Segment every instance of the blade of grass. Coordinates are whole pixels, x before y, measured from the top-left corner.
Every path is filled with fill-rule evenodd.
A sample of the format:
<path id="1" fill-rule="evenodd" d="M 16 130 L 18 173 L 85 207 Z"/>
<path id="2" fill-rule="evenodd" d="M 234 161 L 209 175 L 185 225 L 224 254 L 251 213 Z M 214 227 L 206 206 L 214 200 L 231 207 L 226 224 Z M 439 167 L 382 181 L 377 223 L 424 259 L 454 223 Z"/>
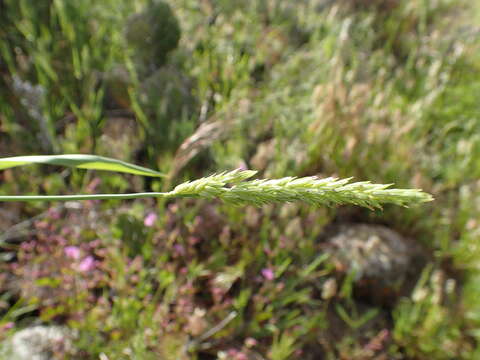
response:
<path id="1" fill-rule="evenodd" d="M 66 155 L 51 155 L 41 156 L 41 155 L 0 158 L 0 170 L 21 166 L 33 164 L 45 164 L 72 167 L 95 170 L 111 171 L 127 173 L 138 175 L 156 177 L 164 177 L 165 175 L 159 172 L 143 167 L 114 159 L 100 156 L 80 154 L 70 154 Z"/>

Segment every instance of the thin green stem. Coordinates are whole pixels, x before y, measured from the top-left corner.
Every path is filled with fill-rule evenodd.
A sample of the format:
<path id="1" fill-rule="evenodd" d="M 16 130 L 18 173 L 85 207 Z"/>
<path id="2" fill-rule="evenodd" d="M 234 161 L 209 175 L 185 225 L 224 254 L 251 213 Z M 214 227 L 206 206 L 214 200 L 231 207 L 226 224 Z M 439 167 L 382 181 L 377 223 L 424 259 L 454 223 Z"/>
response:
<path id="1" fill-rule="evenodd" d="M 167 193 L 149 192 L 143 193 L 117 194 L 97 194 L 75 195 L 36 195 L 4 196 L 0 196 L 0 201 L 6 202 L 11 201 L 23 202 L 44 201 L 68 201 L 91 200 L 98 200 L 115 199 L 119 200 L 136 199 L 158 197 L 166 197 Z"/>

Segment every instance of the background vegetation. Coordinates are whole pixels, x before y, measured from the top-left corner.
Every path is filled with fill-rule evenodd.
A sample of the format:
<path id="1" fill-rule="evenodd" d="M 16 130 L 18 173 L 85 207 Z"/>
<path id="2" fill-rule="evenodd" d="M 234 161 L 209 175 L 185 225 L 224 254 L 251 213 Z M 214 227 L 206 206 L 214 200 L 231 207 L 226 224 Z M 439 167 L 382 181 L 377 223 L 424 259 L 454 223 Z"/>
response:
<path id="1" fill-rule="evenodd" d="M 316 209 L 303 204 L 239 208 L 201 200 L 69 202 L 61 205 L 44 203 L 1 203 L 0 337 L 4 339 L 30 324 L 59 324 L 71 330 L 74 344 L 51 356 L 76 359 L 480 359 L 480 221 L 480 107 L 477 96 L 480 90 L 479 13 L 475 2 L 452 0 L 297 0 L 224 0 L 130 1 L 0 0 L 0 156 L 36 154 L 91 153 L 118 158 L 168 173 L 167 179 L 149 179 L 91 171 L 37 167 L 0 172 L 0 194 L 55 194 L 165 190 L 185 180 L 235 168 L 253 168 L 266 177 L 321 175 L 345 177 L 423 189 L 435 195 L 436 201 L 410 210 L 387 205 L 381 212 L 352 207 Z M 396 292 L 386 302 L 378 290 L 362 296 L 354 272 L 342 268 L 323 250 L 322 240 L 333 223 L 380 223 L 413 240 L 426 259 L 417 273 L 410 276 L 411 291 Z"/>

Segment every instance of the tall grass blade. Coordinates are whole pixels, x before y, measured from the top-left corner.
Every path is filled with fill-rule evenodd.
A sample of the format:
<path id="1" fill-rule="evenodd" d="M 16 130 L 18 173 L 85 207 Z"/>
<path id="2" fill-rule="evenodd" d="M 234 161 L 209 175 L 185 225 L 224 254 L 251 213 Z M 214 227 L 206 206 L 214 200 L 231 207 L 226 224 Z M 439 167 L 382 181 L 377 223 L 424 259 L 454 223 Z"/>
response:
<path id="1" fill-rule="evenodd" d="M 154 177 L 164 177 L 165 175 L 159 172 L 143 167 L 114 159 L 100 156 L 80 154 L 70 154 L 66 155 L 50 155 L 42 156 L 38 155 L 30 156 L 20 156 L 16 157 L 0 158 L 0 170 L 21 166 L 33 164 L 45 164 L 72 167 L 83 169 L 99 170 L 119 172 L 128 173 L 138 175 Z"/>

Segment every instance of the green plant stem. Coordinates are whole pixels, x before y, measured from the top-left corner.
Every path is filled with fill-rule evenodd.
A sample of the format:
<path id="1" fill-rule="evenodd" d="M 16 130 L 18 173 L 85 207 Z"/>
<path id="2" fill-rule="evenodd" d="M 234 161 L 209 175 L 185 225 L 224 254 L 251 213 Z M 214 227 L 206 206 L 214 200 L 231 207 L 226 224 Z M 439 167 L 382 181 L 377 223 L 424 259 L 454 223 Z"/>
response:
<path id="1" fill-rule="evenodd" d="M 417 189 L 390 189 L 390 185 L 374 184 L 367 182 L 360 182 L 350 183 L 350 179 L 346 179 L 306 177 L 302 178 L 289 177 L 267 180 L 246 180 L 254 176 L 256 172 L 248 170 L 243 171 L 234 170 L 183 183 L 177 186 L 171 192 L 151 192 L 124 194 L 104 194 L 39 196 L 35 195 L 19 196 L 0 196 L 0 201 L 59 201 L 82 200 L 116 199 L 120 200 L 146 198 L 160 198 L 195 197 L 213 200 L 218 199 L 234 204 L 250 204 L 258 206 L 269 203 L 280 203 L 301 201 L 316 206 L 329 206 L 337 204 L 350 204 L 362 206 L 372 209 L 381 208 L 381 204 L 390 203 L 403 206 L 430 201 L 434 200 L 432 196 Z"/>
<path id="2" fill-rule="evenodd" d="M 68 201 L 91 200 L 98 200 L 115 199 L 119 200 L 136 199 L 158 197 L 165 197 L 165 193 L 151 192 L 147 192 L 143 193 L 117 194 L 97 194 L 75 195 L 36 195 L 4 196 L 0 196 L 0 201 L 8 202 L 8 201 L 12 202 L 17 201 L 23 202 L 44 201 Z"/>

